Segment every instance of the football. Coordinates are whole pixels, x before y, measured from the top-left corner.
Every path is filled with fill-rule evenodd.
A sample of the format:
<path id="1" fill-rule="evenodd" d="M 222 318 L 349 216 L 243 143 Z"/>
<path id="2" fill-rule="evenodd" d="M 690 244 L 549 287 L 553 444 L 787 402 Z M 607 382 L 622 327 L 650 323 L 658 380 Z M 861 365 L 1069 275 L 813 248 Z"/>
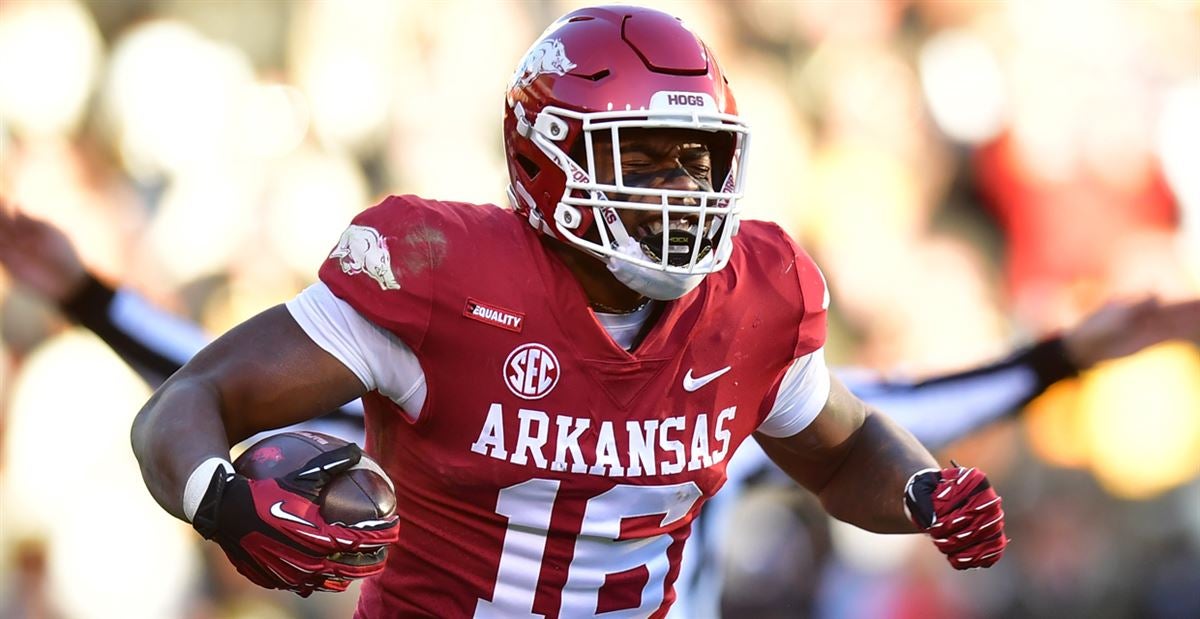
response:
<path id="1" fill-rule="evenodd" d="M 392 483 L 380 466 L 365 454 L 358 464 L 326 485 L 317 501 L 322 516 L 329 523 L 351 524 L 388 517 L 395 515 L 396 499 Z M 269 436 L 253 444 L 234 461 L 235 471 L 252 479 L 270 479 L 283 476 L 298 469 L 317 455 L 345 446 L 349 442 L 330 435 L 307 431 L 289 431 Z"/>

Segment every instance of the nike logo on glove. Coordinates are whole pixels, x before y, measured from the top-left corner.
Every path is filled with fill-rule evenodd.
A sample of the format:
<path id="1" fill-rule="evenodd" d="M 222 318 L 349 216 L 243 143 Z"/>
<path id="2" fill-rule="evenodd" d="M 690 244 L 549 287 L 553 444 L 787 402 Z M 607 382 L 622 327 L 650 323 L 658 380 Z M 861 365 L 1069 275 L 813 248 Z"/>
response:
<path id="1" fill-rule="evenodd" d="M 278 501 L 271 506 L 269 511 L 271 515 L 282 520 L 285 520 L 309 526 L 316 529 L 316 525 L 306 520 L 283 509 L 284 501 Z"/>
<path id="2" fill-rule="evenodd" d="M 693 377 L 691 368 L 683 379 L 683 389 L 688 392 L 693 392 L 701 388 L 707 384 L 718 378 L 730 370 L 732 366 L 727 366 L 719 370 L 696 378 Z"/>

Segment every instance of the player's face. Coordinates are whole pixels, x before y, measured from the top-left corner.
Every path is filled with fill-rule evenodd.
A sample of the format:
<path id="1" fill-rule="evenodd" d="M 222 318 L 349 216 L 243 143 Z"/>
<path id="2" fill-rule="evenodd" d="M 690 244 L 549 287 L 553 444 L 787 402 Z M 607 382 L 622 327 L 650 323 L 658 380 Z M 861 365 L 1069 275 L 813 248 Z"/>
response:
<path id="1" fill-rule="evenodd" d="M 626 186 L 689 191 L 712 191 L 713 174 L 708 135 L 703 132 L 680 129 L 635 129 L 622 131 L 620 135 L 620 167 L 623 181 Z M 662 215 L 655 211 L 620 210 L 620 218 L 634 239 L 661 232 Z M 595 137 L 594 146 L 597 182 L 608 184 L 615 182 L 615 169 L 610 137 L 605 135 Z M 693 227 L 699 219 L 695 214 L 672 216 L 671 226 Z M 620 195 L 611 198 L 644 203 L 660 203 L 660 198 L 649 196 Z M 671 205 L 699 206 L 698 198 L 670 198 Z"/>

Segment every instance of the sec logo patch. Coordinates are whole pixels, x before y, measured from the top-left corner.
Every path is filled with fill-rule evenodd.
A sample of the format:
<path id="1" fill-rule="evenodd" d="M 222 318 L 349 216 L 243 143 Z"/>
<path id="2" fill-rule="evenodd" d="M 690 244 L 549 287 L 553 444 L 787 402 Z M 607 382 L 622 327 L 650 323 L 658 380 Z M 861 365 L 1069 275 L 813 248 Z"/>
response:
<path id="1" fill-rule="evenodd" d="M 503 366 L 503 376 L 505 384 L 513 394 L 523 399 L 534 400 L 544 397 L 555 387 L 560 375 L 560 366 L 555 354 L 546 346 L 534 343 L 520 345 L 510 353 Z"/>

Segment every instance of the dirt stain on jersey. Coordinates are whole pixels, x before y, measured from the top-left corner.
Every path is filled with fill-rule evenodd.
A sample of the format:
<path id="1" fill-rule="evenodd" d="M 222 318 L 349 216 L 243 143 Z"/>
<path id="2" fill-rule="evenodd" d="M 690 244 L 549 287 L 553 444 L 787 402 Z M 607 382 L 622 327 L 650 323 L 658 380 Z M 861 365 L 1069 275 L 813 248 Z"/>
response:
<path id="1" fill-rule="evenodd" d="M 401 239 L 402 249 L 394 254 L 394 258 L 400 258 L 395 268 L 400 272 L 407 275 L 416 275 L 428 270 L 436 269 L 445 259 L 447 252 L 447 241 L 443 232 L 436 228 L 429 226 L 417 226 Z"/>

